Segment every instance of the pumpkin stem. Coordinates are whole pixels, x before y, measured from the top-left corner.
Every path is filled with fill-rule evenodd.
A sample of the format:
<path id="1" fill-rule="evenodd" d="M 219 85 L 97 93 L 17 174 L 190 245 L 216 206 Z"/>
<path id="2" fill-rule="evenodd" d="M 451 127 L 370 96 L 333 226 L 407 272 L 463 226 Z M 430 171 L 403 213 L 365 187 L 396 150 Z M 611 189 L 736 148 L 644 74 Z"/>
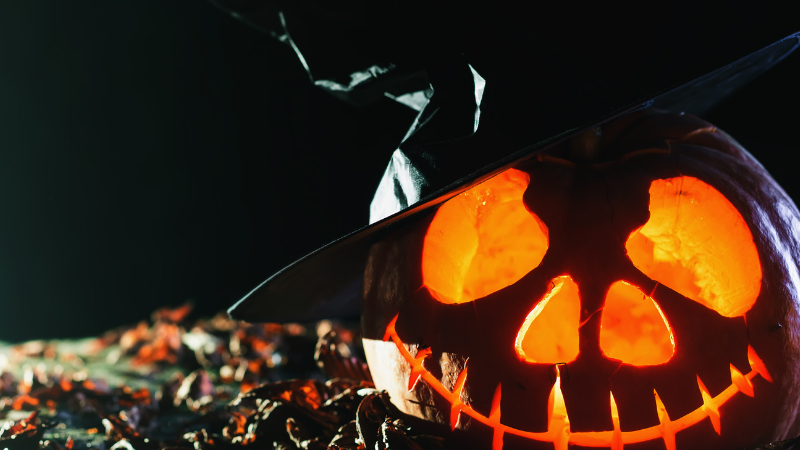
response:
<path id="1" fill-rule="evenodd" d="M 594 128 L 590 128 L 569 140 L 568 144 L 569 152 L 569 159 L 574 162 L 580 164 L 592 163 L 597 161 L 599 152 L 599 144 L 602 133 L 600 126 Z"/>

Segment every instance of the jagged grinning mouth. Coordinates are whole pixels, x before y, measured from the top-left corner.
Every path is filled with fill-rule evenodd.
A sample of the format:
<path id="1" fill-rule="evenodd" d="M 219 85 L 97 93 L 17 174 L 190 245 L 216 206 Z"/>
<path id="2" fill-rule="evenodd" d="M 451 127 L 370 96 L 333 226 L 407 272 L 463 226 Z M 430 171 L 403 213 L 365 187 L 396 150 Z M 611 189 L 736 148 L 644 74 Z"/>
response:
<path id="1" fill-rule="evenodd" d="M 759 374 L 770 383 L 773 379 L 752 347 L 748 345 L 748 357 L 752 371 L 744 375 L 731 365 L 732 384 L 716 396 L 712 397 L 698 376 L 698 386 L 701 392 L 704 404 L 693 411 L 675 420 L 670 418 L 657 392 L 654 392 L 660 424 L 635 431 L 621 431 L 617 409 L 612 395 L 610 398 L 614 430 L 599 432 L 570 432 L 569 420 L 560 390 L 560 377 L 552 388 L 548 404 L 549 418 L 548 432 L 529 432 L 503 425 L 500 421 L 500 408 L 501 386 L 497 385 L 488 418 L 462 402 L 461 396 L 467 373 L 467 366 L 459 373 L 453 391 L 449 391 L 438 379 L 422 367 L 423 361 L 431 353 L 430 349 L 419 350 L 415 358 L 410 354 L 395 330 L 397 314 L 387 327 L 383 341 L 392 340 L 400 353 L 410 366 L 409 391 L 422 379 L 426 381 L 430 387 L 446 399 L 451 405 L 451 429 L 457 428 L 462 413 L 494 429 L 492 450 L 502 450 L 504 433 L 511 434 L 534 440 L 554 443 L 555 450 L 566 450 L 569 444 L 590 447 L 607 447 L 613 450 L 622 450 L 624 445 L 662 438 L 668 450 L 675 450 L 675 434 L 709 417 L 716 432 L 721 433 L 719 407 L 739 392 L 754 397 L 752 379 Z"/>

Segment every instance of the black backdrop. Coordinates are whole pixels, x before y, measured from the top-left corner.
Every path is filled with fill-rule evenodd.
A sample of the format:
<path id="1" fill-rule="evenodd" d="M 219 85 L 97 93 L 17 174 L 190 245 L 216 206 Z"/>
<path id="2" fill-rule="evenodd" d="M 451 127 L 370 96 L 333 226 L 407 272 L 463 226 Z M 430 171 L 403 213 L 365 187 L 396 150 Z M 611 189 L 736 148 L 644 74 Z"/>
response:
<path id="1" fill-rule="evenodd" d="M 367 222 L 369 200 L 392 151 L 414 115 L 413 111 L 387 99 L 363 110 L 349 106 L 312 87 L 291 50 L 224 14 L 209 4 L 192 0 L 84 1 L 52 1 L 0 2 L 0 340 L 85 336 L 146 318 L 154 308 L 193 300 L 197 315 L 209 315 L 227 307 L 270 274 L 295 259 Z M 716 107 L 706 118 L 730 133 L 754 153 L 794 199 L 800 198 L 800 181 L 793 157 L 800 148 L 795 138 L 800 100 L 800 54 L 795 54 Z"/>

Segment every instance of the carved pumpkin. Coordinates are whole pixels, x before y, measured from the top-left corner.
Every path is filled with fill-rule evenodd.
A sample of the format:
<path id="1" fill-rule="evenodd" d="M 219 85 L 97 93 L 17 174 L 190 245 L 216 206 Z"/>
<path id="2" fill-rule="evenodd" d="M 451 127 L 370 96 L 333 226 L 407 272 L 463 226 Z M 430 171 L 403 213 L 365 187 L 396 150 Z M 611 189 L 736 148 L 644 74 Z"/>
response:
<path id="1" fill-rule="evenodd" d="M 759 163 L 727 135 L 696 117 L 647 111 L 629 116 L 603 127 L 601 137 L 576 139 L 519 164 L 443 203 L 435 213 L 375 244 L 371 250 L 365 275 L 362 325 L 366 336 L 384 336 L 384 340 L 365 339 L 367 358 L 377 387 L 388 391 L 394 404 L 406 414 L 452 427 L 451 441 L 459 448 L 535 448 L 565 450 L 569 446 L 677 450 L 742 448 L 800 435 L 800 342 L 798 320 L 800 277 L 796 263 L 800 213 Z"/>

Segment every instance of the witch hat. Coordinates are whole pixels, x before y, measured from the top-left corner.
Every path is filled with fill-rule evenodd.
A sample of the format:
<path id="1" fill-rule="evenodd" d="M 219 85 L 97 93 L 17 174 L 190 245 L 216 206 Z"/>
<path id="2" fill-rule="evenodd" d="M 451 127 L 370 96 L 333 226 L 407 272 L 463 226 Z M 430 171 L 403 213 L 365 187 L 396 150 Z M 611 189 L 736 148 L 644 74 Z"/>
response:
<path id="1" fill-rule="evenodd" d="M 796 49 L 800 43 L 800 24 L 791 23 L 791 14 L 754 5 L 742 10 L 726 5 L 670 3 L 670 7 L 656 15 L 637 17 L 606 8 L 569 11 L 558 5 L 458 4 L 419 5 L 413 3 L 334 13 L 315 4 L 300 2 L 283 9 L 263 0 L 215 0 L 238 18 L 272 34 L 295 50 L 314 84 L 353 104 L 367 104 L 383 94 L 421 110 L 389 162 L 371 205 L 369 224 L 305 256 L 267 279 L 228 310 L 232 318 L 255 322 L 289 322 L 358 316 L 360 309 L 362 276 L 369 246 L 400 227 L 426 216 L 444 201 L 520 162 L 587 130 L 646 107 L 701 115 L 718 101 L 757 77 Z M 411 33 L 411 26 L 424 31 Z"/>

